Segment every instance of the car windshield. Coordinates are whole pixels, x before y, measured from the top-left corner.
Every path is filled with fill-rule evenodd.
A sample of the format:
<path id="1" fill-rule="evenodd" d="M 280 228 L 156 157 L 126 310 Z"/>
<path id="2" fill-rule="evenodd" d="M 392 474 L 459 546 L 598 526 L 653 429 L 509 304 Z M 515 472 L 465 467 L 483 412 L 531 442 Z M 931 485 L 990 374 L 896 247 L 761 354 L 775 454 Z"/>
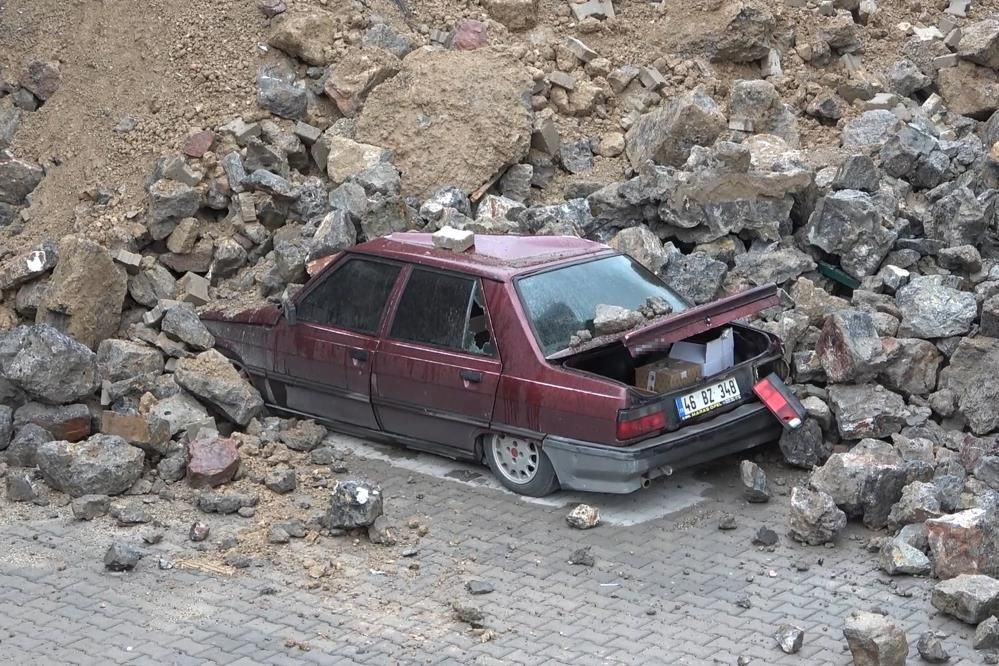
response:
<path id="1" fill-rule="evenodd" d="M 518 285 L 520 296 L 538 341 L 546 358 L 569 347 L 571 337 L 583 328 L 594 333 L 594 318 L 598 305 L 614 305 L 637 311 L 651 297 L 663 299 L 674 312 L 684 310 L 687 306 L 681 298 L 654 275 L 625 254 L 605 258 L 546 271 L 520 279 Z"/>

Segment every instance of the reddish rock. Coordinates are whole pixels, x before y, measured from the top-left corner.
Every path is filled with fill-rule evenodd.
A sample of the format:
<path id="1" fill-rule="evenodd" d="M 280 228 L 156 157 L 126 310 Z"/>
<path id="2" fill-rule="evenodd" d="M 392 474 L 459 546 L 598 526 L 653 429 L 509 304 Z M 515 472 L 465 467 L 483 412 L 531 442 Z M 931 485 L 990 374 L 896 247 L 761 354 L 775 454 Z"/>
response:
<path id="1" fill-rule="evenodd" d="M 166 450 L 166 445 L 171 436 L 169 424 L 164 420 L 139 414 L 121 414 L 110 411 L 105 411 L 102 416 L 101 425 L 101 433 L 120 436 L 129 443 L 150 452 L 164 454 Z"/>
<path id="2" fill-rule="evenodd" d="M 994 437 L 982 438 L 977 437 L 969 433 L 965 433 L 959 445 L 959 459 L 965 470 L 971 473 L 975 468 L 982 457 L 999 455 L 999 444 Z"/>
<path id="3" fill-rule="evenodd" d="M 999 574 L 999 516 L 989 509 L 976 508 L 934 519 L 925 522 L 936 575 L 943 580 L 964 574 L 977 574 L 994 575 Z"/>
<path id="4" fill-rule="evenodd" d="M 215 437 L 207 437 L 194 440 L 189 444 L 188 483 L 194 487 L 213 487 L 225 483 L 233 478 L 239 466 L 238 440 Z"/>
<path id="5" fill-rule="evenodd" d="M 479 21 L 471 19 L 463 19 L 457 24 L 452 43 L 455 50 L 473 50 L 486 46 L 488 41 L 486 25 Z"/>
<path id="6" fill-rule="evenodd" d="M 199 131 L 189 136 L 186 141 L 182 150 L 185 155 L 195 158 L 200 158 L 212 147 L 215 138 L 213 133 L 209 131 Z"/>
<path id="7" fill-rule="evenodd" d="M 48 100 L 56 92 L 61 82 L 61 73 L 58 61 L 47 61 L 36 59 L 27 63 L 19 81 L 20 85 L 32 93 L 42 101 Z"/>
<path id="8" fill-rule="evenodd" d="M 54 439 L 75 442 L 85 439 L 92 434 L 92 421 L 90 412 L 87 406 L 83 404 L 73 404 L 61 406 L 52 406 L 31 402 L 17 409 L 14 415 L 14 424 L 19 427 L 29 423 L 39 426 L 51 434 Z"/>

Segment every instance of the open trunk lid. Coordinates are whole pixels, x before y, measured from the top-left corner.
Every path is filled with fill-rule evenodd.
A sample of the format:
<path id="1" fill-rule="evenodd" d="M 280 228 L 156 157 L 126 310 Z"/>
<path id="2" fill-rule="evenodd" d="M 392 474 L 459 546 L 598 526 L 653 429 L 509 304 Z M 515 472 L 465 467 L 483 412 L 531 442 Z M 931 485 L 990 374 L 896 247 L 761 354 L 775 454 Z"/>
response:
<path id="1" fill-rule="evenodd" d="M 626 333 L 620 340 L 633 358 L 651 351 L 662 349 L 673 343 L 722 326 L 738 319 L 752 315 L 779 303 L 779 293 L 776 285 L 767 285 L 753 288 L 719 300 L 670 315 L 649 325 Z"/>

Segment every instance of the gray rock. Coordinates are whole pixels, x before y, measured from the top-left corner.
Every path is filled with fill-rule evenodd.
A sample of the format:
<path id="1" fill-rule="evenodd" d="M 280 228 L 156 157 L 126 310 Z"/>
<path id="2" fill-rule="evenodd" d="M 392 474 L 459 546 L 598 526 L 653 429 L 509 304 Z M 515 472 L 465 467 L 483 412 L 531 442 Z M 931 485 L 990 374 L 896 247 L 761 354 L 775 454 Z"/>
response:
<path id="1" fill-rule="evenodd" d="M 504 173 L 499 182 L 499 188 L 502 196 L 517 202 L 523 203 L 529 198 L 531 185 L 534 170 L 532 165 L 528 164 L 516 164 L 509 167 Z"/>
<path id="2" fill-rule="evenodd" d="M 924 553 L 929 552 L 929 544 L 925 525 L 914 523 L 902 527 L 894 538 L 898 542 L 906 544 Z"/>
<path id="3" fill-rule="evenodd" d="M 409 38 L 396 32 L 388 24 L 379 22 L 374 24 L 366 30 L 362 38 L 362 45 L 367 48 L 379 48 L 388 51 L 400 59 L 413 50 L 414 46 Z"/>
<path id="4" fill-rule="evenodd" d="M 336 482 L 331 492 L 329 505 L 326 516 L 326 526 L 330 529 L 351 529 L 371 526 L 382 513 L 382 492 L 378 486 L 361 481 L 347 480 Z"/>
<path id="5" fill-rule="evenodd" d="M 929 156 L 937 146 L 937 141 L 934 136 L 911 124 L 904 127 L 890 138 L 880 149 L 880 159 L 882 167 L 888 175 L 897 178 L 905 178 L 914 172 L 918 164 Z"/>
<path id="6" fill-rule="evenodd" d="M 212 278 L 225 278 L 233 275 L 247 263 L 248 255 L 245 249 L 233 239 L 227 237 L 215 245 L 210 271 Z"/>
<path id="7" fill-rule="evenodd" d="M 144 461 L 142 450 L 130 445 L 121 437 L 98 434 L 80 442 L 50 441 L 37 446 L 36 462 L 47 484 L 51 487 L 75 497 L 94 494 L 115 495 L 123 493 L 133 486 L 142 474 Z"/>
<path id="8" fill-rule="evenodd" d="M 244 179 L 243 184 L 247 189 L 261 191 L 267 194 L 285 199 L 297 199 L 300 193 L 300 189 L 281 176 L 265 169 L 257 169 Z"/>
<path id="9" fill-rule="evenodd" d="M 37 462 L 37 450 L 41 445 L 54 439 L 50 433 L 43 428 L 34 424 L 27 424 L 17 430 L 6 451 L 5 457 L 8 465 L 12 467 L 35 467 Z"/>
<path id="10" fill-rule="evenodd" d="M 825 440 L 820 424 L 815 418 L 807 418 L 799 428 L 792 430 L 784 429 L 780 435 L 779 446 L 785 460 L 788 464 L 810 470 L 815 466 L 825 463 L 832 453 L 833 447 L 832 443 Z"/>
<path id="11" fill-rule="evenodd" d="M 591 552 L 591 546 L 584 546 L 573 551 L 568 558 L 568 563 L 572 565 L 591 567 L 595 566 L 595 558 Z"/>
<path id="12" fill-rule="evenodd" d="M 872 158 L 864 154 L 855 154 L 846 158 L 838 168 L 832 183 L 833 190 L 855 190 L 870 193 L 876 193 L 880 185 L 881 175 Z"/>
<path id="13" fill-rule="evenodd" d="M 9 501 L 16 502 L 31 502 L 38 499 L 38 493 L 33 478 L 32 472 L 25 470 L 12 470 L 8 472 L 6 479 L 6 496 Z"/>
<path id="14" fill-rule="evenodd" d="M 297 486 L 297 477 L 295 471 L 289 468 L 280 468 L 269 472 L 265 478 L 264 483 L 267 488 L 278 494 L 285 494 L 294 490 Z"/>
<path id="15" fill-rule="evenodd" d="M 268 532 L 268 543 L 275 544 L 286 544 L 290 542 L 291 538 L 289 534 L 282 527 L 274 525 L 276 526 L 271 526 Z"/>
<path id="16" fill-rule="evenodd" d="M 164 361 L 162 353 L 158 349 L 139 343 L 108 338 L 100 343 L 97 352 L 97 363 L 101 378 L 106 381 L 116 382 L 141 375 L 152 374 L 161 375 L 164 369 Z"/>
<path id="17" fill-rule="evenodd" d="M 4 405 L 0 405 L 0 451 L 6 450 L 10 444 L 12 439 L 14 430 L 13 421 L 13 410 L 8 406 Z"/>
<path id="18" fill-rule="evenodd" d="M 759 528 L 753 538 L 752 543 L 759 546 L 768 547 L 776 545 L 779 540 L 777 533 L 773 530 L 764 526 Z"/>
<path id="19" fill-rule="evenodd" d="M 917 651 L 924 662 L 935 664 L 941 664 L 950 661 L 950 656 L 944 647 L 941 640 L 931 631 L 922 633 L 916 644 Z"/>
<path id="20" fill-rule="evenodd" d="M 937 260 L 940 266 L 949 270 L 963 272 L 971 274 L 980 272 L 982 268 L 982 258 L 978 249 L 973 245 L 960 245 L 962 246 L 946 247 L 941 249 L 937 256 Z"/>
<path id="21" fill-rule="evenodd" d="M 931 599 L 933 607 L 945 614 L 969 624 L 978 624 L 988 617 L 999 612 L 999 581 L 984 575 L 961 575 L 940 582 L 933 588 Z"/>
<path id="22" fill-rule="evenodd" d="M 0 290 L 5 290 L 20 286 L 37 278 L 52 270 L 58 263 L 58 247 L 52 241 L 45 241 L 32 250 L 5 261 L 0 267 Z"/>
<path id="23" fill-rule="evenodd" d="M 187 303 L 178 303 L 167 310 L 161 323 L 161 330 L 172 337 L 185 343 L 198 350 L 209 350 L 215 345 L 215 339 L 201 320 L 191 304 Z"/>
<path id="24" fill-rule="evenodd" d="M 373 544 L 389 546 L 396 545 L 398 541 L 396 528 L 391 525 L 388 519 L 385 515 L 379 515 L 368 528 L 368 533 L 369 539 Z"/>
<path id="25" fill-rule="evenodd" d="M 898 432 L 905 426 L 909 413 L 901 396 L 891 392 L 879 385 L 863 384 L 865 385 L 833 385 L 829 389 L 830 406 L 836 418 L 840 438 L 847 440 L 855 440 L 869 437 L 876 438 L 885 437 Z"/>
<path id="26" fill-rule="evenodd" d="M 94 393 L 100 384 L 96 356 L 90 349 L 53 328 L 43 324 L 28 326 L 22 326 L 0 333 L 0 375 L 36 399 L 49 403 L 64 404 L 77 401 Z"/>
<path id="27" fill-rule="evenodd" d="M 845 310 L 827 317 L 816 343 L 816 353 L 828 378 L 832 382 L 864 381 L 872 378 L 886 359 L 881 339 L 875 327 L 871 313 L 859 310 Z"/>
<path id="28" fill-rule="evenodd" d="M 875 273 L 897 238 L 897 233 L 887 227 L 882 212 L 869 194 L 856 190 L 840 190 L 829 194 L 819 201 L 806 226 L 806 235 L 809 243 L 827 252 L 841 256 L 842 269 L 859 279 Z"/>
<path id="29" fill-rule="evenodd" d="M 472 595 L 483 595 L 492 593 L 495 589 L 494 585 L 488 581 L 474 580 L 466 582 L 466 590 Z"/>
<path id="30" fill-rule="evenodd" d="M 992 616 L 982 621 L 976 628 L 974 635 L 972 644 L 975 650 L 991 650 L 999 647 L 999 618 Z"/>
<path id="31" fill-rule="evenodd" d="M 306 266 L 310 252 L 310 244 L 306 239 L 296 238 L 285 240 L 281 240 L 275 243 L 274 254 L 276 270 L 282 281 L 287 284 L 292 283 L 304 283 L 307 277 Z"/>
<path id="32" fill-rule="evenodd" d="M 156 467 L 159 477 L 164 481 L 170 483 L 179 481 L 185 477 L 187 473 L 187 455 L 182 451 L 165 456 L 162 458 Z"/>
<path id="33" fill-rule="evenodd" d="M 939 276 L 914 276 L 908 284 L 898 290 L 896 301 L 903 317 L 898 331 L 901 336 L 929 339 L 967 334 L 978 312 L 974 294 L 957 290 L 943 284 Z"/>
<path id="34" fill-rule="evenodd" d="M 608 242 L 609 246 L 633 258 L 653 273 L 658 273 L 670 258 L 661 241 L 646 225 L 637 225 L 620 231 Z"/>
<path id="35" fill-rule="evenodd" d="M 881 549 L 879 557 L 879 567 L 889 575 L 929 575 L 932 570 L 932 565 L 928 557 L 921 551 L 906 543 L 893 539 L 887 542 Z"/>
<path id="36" fill-rule="evenodd" d="M 572 199 L 561 204 L 527 208 L 522 214 L 520 220 L 525 230 L 536 235 L 585 235 L 593 226 L 594 221 L 586 199 Z"/>
<path id="37" fill-rule="evenodd" d="M 987 337 L 962 338 L 951 356 L 950 363 L 940 374 L 940 388 L 952 390 L 956 394 L 958 408 L 967 420 L 971 431 L 978 435 L 986 434 L 999 428 L 999 393 L 990 388 L 999 374 L 999 340 Z"/>
<path id="38" fill-rule="evenodd" d="M 889 389 L 908 395 L 927 395 L 936 388 L 938 374 L 944 358 L 935 345 L 930 342 L 913 338 L 883 338 L 887 360 L 881 369 L 880 376 L 881 383 Z"/>
<path id="39" fill-rule="evenodd" d="M 215 493 L 203 492 L 197 496 L 195 502 L 198 509 L 205 513 L 214 513 L 226 515 L 238 512 L 240 509 L 256 507 L 260 499 L 255 495 L 250 495 L 238 493 Z"/>
<path id="40" fill-rule="evenodd" d="M 629 330 L 646 320 L 639 312 L 618 306 L 602 304 L 597 304 L 595 311 L 595 315 L 593 320 L 594 336 L 609 335 Z"/>
<path id="41" fill-rule="evenodd" d="M 790 281 L 807 272 L 816 269 L 816 263 L 806 254 L 795 248 L 781 248 L 760 252 L 749 252 L 736 256 L 734 269 L 729 273 L 729 277 L 744 280 L 756 286 L 772 283 L 780 285 Z"/>
<path id="42" fill-rule="evenodd" d="M 740 474 L 743 485 L 743 495 L 750 503 L 764 503 L 769 501 L 770 495 L 767 485 L 767 480 L 764 471 L 757 465 L 751 461 L 747 460 L 743 460 L 740 464 Z"/>
<path id="43" fill-rule="evenodd" d="M 189 393 L 181 392 L 162 399 L 150 408 L 149 417 L 167 422 L 171 436 L 183 431 L 193 425 L 201 423 L 210 418 L 207 410 L 193 397 Z"/>
<path id="44" fill-rule="evenodd" d="M 25 204 L 28 197 L 40 183 L 44 175 L 43 169 L 36 164 L 16 158 L 10 153 L 4 150 L 0 150 L 0 203 L 18 206 Z"/>
<path id="45" fill-rule="evenodd" d="M 117 572 L 131 571 L 136 567 L 145 554 L 142 550 L 131 544 L 115 540 L 109 548 L 104 557 L 104 565 L 107 570 Z"/>
<path id="46" fill-rule="evenodd" d="M 246 380 L 239 373 L 222 354 L 215 350 L 208 350 L 193 358 L 180 359 L 175 370 L 174 377 L 177 384 L 205 402 L 221 411 L 224 415 L 235 423 L 244 426 L 263 409 L 264 403 L 258 391 Z"/>
<path id="47" fill-rule="evenodd" d="M 988 222 L 989 208 L 979 201 L 972 190 L 965 186 L 959 186 L 937 200 L 933 205 L 930 218 L 924 222 L 925 238 L 942 241 L 945 246 L 980 245 Z"/>
<path id="48" fill-rule="evenodd" d="M 52 406 L 34 402 L 28 402 L 17 409 L 14 413 L 14 426 L 18 428 L 29 423 L 40 427 L 52 434 L 54 439 L 63 439 L 71 441 L 76 441 L 90 435 L 92 430 L 92 419 L 90 411 L 87 405 L 77 403 L 63 406 Z"/>
<path id="49" fill-rule="evenodd" d="M 331 255 L 351 247 L 357 242 L 356 228 L 347 213 L 341 210 L 335 210 L 325 216 L 319 226 L 312 240 L 308 255 L 309 261 Z"/>
<path id="50" fill-rule="evenodd" d="M 889 444 L 875 439 L 864 439 L 846 453 L 834 453 L 823 466 L 815 470 L 810 479 L 811 487 L 832 497 L 833 501 L 849 516 L 863 516 L 864 524 L 874 529 L 886 526 L 891 508 L 900 498 L 907 479 L 907 471 L 901 458 Z"/>
<path id="51" fill-rule="evenodd" d="M 693 146 L 710 145 L 725 130 L 726 120 L 721 110 L 712 98 L 700 91 L 694 91 L 672 100 L 658 109 L 640 116 L 626 134 L 626 154 L 633 167 L 637 169 L 650 159 L 659 164 L 681 167 L 687 159 Z"/>
<path id="52" fill-rule="evenodd" d="M 983 20 L 962 24 L 960 35 L 956 50 L 960 57 L 980 65 L 994 69 L 999 69 L 999 19 L 989 17 Z"/>
<path id="53" fill-rule="evenodd" d="M 939 492 L 934 484 L 918 481 L 914 481 L 903 489 L 902 495 L 898 502 L 893 506 L 888 519 L 890 529 L 894 530 L 906 525 L 914 523 L 922 523 L 929 519 L 939 517 L 942 513 L 939 498 Z"/>
<path id="54" fill-rule="evenodd" d="M 71 508 L 74 518 L 83 521 L 88 521 L 106 515 L 110 509 L 110 498 L 105 495 L 86 495 L 72 499 Z"/>
<path id="55" fill-rule="evenodd" d="M 559 157 L 562 167 L 570 173 L 575 174 L 584 173 L 593 169 L 593 155 L 589 139 L 581 139 L 574 142 L 563 142 L 560 147 Z"/>
<path id="56" fill-rule="evenodd" d="M 733 83 L 729 100 L 729 114 L 732 121 L 740 123 L 744 127 L 748 127 L 747 131 L 777 136 L 783 139 L 792 147 L 798 147 L 799 136 L 794 113 L 783 101 L 772 83 L 764 80 L 743 80 Z"/>
<path id="57" fill-rule="evenodd" d="M 279 66 L 265 66 L 260 69 L 257 80 L 257 101 L 259 106 L 278 116 L 294 120 L 305 120 L 308 102 L 308 96 L 305 86 L 295 82 L 293 72 Z"/>
<path id="58" fill-rule="evenodd" d="M 888 90 L 903 97 L 909 97 L 914 93 L 931 85 L 933 80 L 924 74 L 915 63 L 907 59 L 901 59 L 888 67 L 884 72 Z"/>
<path id="59" fill-rule="evenodd" d="M 130 502 L 122 505 L 112 505 L 110 512 L 111 516 L 115 519 L 118 526 L 123 527 L 150 523 L 153 520 L 151 515 L 142 504 L 134 502 Z"/>
<path id="60" fill-rule="evenodd" d="M 7 148 L 12 142 L 15 135 L 20 125 L 22 117 L 22 110 L 15 107 L 6 109 L 0 108 L 0 150 Z"/>
<path id="61" fill-rule="evenodd" d="M 873 110 L 865 112 L 846 123 L 840 135 L 842 146 L 849 149 L 872 150 L 877 150 L 899 129 L 902 123 L 896 115 L 890 111 L 884 110 Z"/>
<path id="62" fill-rule="evenodd" d="M 790 624 L 780 624 L 775 632 L 774 637 L 780 649 L 787 654 L 794 654 L 800 651 L 801 647 L 803 646 L 804 632 L 801 628 Z"/>
<path id="63" fill-rule="evenodd" d="M 280 432 L 280 440 L 289 448 L 296 451 L 311 451 L 320 445 L 327 435 L 326 428 L 311 420 L 305 420 L 297 422 L 294 427 L 289 428 Z"/>
<path id="64" fill-rule="evenodd" d="M 864 612 L 856 612 L 846 622 L 843 632 L 848 644 L 856 666 L 904 666 L 909 649 L 904 631 L 893 620 L 880 614 Z"/>
<path id="65" fill-rule="evenodd" d="M 832 497 L 826 493 L 795 486 L 792 490 L 789 517 L 789 535 L 796 541 L 811 545 L 819 545 L 835 541 L 840 532 L 845 528 L 847 520 L 845 513 L 837 507 Z"/>
<path id="66" fill-rule="evenodd" d="M 201 197 L 197 189 L 175 180 L 162 179 L 153 183 L 148 190 L 148 214 L 147 225 L 153 240 L 164 240 L 170 235 L 180 220 L 194 216 L 200 207 Z"/>
<path id="67" fill-rule="evenodd" d="M 670 255 L 666 266 L 659 272 L 664 281 L 681 295 L 696 305 L 703 304 L 714 300 L 728 273 L 728 268 L 725 263 L 715 260 L 705 253 L 695 252 L 685 255 L 677 252 Z"/>

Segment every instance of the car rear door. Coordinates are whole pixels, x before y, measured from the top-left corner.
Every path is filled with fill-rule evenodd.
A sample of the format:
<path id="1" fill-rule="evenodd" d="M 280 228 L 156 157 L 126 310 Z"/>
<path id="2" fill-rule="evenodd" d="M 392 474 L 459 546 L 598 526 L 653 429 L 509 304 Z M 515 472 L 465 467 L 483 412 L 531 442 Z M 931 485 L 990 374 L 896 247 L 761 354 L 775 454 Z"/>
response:
<path id="1" fill-rule="evenodd" d="M 414 440 L 414 445 L 450 455 L 469 457 L 474 454 L 476 437 L 489 427 L 502 367 L 479 280 L 471 276 L 415 266 L 410 269 L 390 326 L 375 355 L 372 380 L 372 402 L 383 430 Z"/>
<path id="2" fill-rule="evenodd" d="M 296 297 L 294 322 L 284 317 L 275 330 L 275 378 L 280 385 L 275 401 L 291 410 L 365 428 L 378 428 L 370 400 L 370 380 L 371 364 L 378 341 L 377 336 L 390 295 L 402 270 L 402 264 L 371 257 L 347 255 L 318 280 Z"/>

